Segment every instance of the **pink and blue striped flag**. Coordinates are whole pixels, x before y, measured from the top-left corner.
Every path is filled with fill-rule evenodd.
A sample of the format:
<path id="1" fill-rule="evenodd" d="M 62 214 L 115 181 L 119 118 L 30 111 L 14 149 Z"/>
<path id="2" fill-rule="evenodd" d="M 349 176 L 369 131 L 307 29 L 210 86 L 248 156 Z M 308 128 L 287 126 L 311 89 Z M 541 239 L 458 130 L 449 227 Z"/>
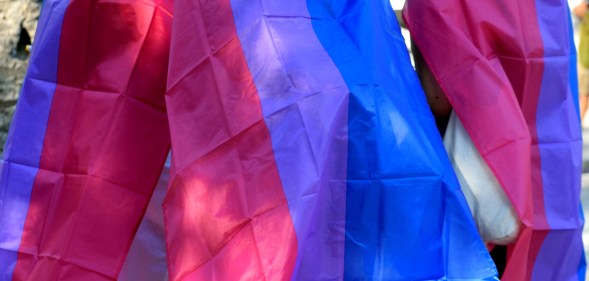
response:
<path id="1" fill-rule="evenodd" d="M 577 98 L 576 58 L 567 1 L 530 0 L 514 1 L 450 1 L 410 0 L 405 7 L 404 16 L 414 40 L 479 151 L 499 181 L 524 225 L 516 243 L 510 247 L 506 270 L 501 280 L 585 280 L 585 261 L 581 236 L 583 223 L 580 201 L 581 157 L 582 144 Z"/>
<path id="2" fill-rule="evenodd" d="M 2 163 L 0 194 L 0 280 L 112 280 L 118 277 L 171 145 L 172 153 L 170 181 L 163 203 L 169 280 L 496 280 L 496 270 L 482 242 L 448 160 L 407 53 L 396 19 L 387 1 L 360 0 L 326 1 L 321 0 L 261 1 L 229 0 L 205 1 L 190 0 L 115 1 L 49 0 L 44 5 L 29 69 Z"/>

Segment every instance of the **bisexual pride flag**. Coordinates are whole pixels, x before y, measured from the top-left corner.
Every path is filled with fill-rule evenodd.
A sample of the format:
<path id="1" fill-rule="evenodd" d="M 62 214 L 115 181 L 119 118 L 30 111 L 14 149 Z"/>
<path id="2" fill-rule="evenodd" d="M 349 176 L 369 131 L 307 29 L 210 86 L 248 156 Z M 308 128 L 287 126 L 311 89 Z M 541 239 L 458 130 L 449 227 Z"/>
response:
<path id="1" fill-rule="evenodd" d="M 116 279 L 156 184 L 170 146 L 170 137 L 164 95 L 165 91 L 173 7 L 170 1 L 73 1 L 51 0 L 44 1 L 27 74 L 4 152 L 0 182 L 0 280 L 111 280 Z"/>
<path id="2" fill-rule="evenodd" d="M 254 0 L 165 0 L 135 1 L 93 0 L 46 0 L 32 51 L 31 63 L 3 157 L 0 184 L 0 280 L 112 280 L 118 278 L 171 146 L 172 154 L 169 183 L 163 201 L 168 278 L 176 280 L 496 280 L 496 270 L 480 238 L 448 160 L 410 61 L 395 17 L 387 0 L 302 1 Z M 125 276 L 137 276 L 125 270 Z"/>
<path id="3" fill-rule="evenodd" d="M 517 240 L 508 250 L 507 267 L 501 280 L 585 280 L 585 261 L 581 236 L 583 223 L 580 202 L 582 140 L 577 105 L 576 61 L 567 1 L 530 0 L 512 1 L 453 1 L 409 0 L 405 8 L 404 16 L 414 40 L 480 153 L 503 188 L 522 222 L 523 228 Z"/>

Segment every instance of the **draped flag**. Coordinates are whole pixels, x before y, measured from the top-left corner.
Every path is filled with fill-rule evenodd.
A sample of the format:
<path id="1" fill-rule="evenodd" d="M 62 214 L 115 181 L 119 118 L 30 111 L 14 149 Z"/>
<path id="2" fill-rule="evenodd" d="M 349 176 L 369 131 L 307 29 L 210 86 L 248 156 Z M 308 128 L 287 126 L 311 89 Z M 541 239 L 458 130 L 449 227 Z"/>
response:
<path id="1" fill-rule="evenodd" d="M 584 280 L 585 264 L 581 237 L 583 222 L 580 209 L 581 133 L 577 108 L 576 60 L 568 9 L 566 1 L 529 0 L 515 1 L 451 1 L 411 0 L 406 3 L 404 17 L 415 42 L 475 144 L 506 193 L 524 226 L 515 244 L 510 247 L 506 270 L 501 280 Z"/>
<path id="2" fill-rule="evenodd" d="M 124 264 L 124 279 L 133 275 L 134 262 L 124 263 L 135 233 L 147 207 L 170 145 L 172 149 L 170 180 L 163 202 L 168 268 L 170 280 L 496 280 L 496 270 L 476 230 L 415 75 L 389 1 L 357 0 L 331 1 L 226 0 L 208 1 L 184 0 L 118 1 L 49 0 L 45 2 L 30 65 L 4 157 L 0 182 L 0 280 L 115 280 Z"/>
<path id="3" fill-rule="evenodd" d="M 29 67 L 4 153 L 0 183 L 0 280 L 112 280 L 119 272 L 148 203 L 169 150 L 170 139 L 164 98 L 172 17 L 170 1 L 51 1 L 44 1 Z"/>
<path id="4" fill-rule="evenodd" d="M 357 279 L 493 279 L 495 272 L 475 231 L 470 215 L 450 167 L 410 62 L 392 10 L 387 1 L 214 1 L 205 3 L 188 0 L 178 0 L 174 16 L 167 98 L 175 169 L 164 205 L 169 245 L 171 279 L 284 279 L 308 280 Z"/>

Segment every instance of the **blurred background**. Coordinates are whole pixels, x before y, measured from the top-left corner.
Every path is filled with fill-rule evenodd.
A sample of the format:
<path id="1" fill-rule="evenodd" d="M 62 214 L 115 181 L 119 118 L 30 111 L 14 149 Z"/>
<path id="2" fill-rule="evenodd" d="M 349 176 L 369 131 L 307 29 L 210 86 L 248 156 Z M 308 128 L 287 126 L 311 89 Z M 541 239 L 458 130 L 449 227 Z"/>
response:
<path id="1" fill-rule="evenodd" d="M 0 0 L 0 146 L 0 151 L 5 143 L 10 123 L 15 107 L 25 73 L 28 61 L 28 51 L 35 33 L 41 5 L 41 1 L 33 0 Z"/>

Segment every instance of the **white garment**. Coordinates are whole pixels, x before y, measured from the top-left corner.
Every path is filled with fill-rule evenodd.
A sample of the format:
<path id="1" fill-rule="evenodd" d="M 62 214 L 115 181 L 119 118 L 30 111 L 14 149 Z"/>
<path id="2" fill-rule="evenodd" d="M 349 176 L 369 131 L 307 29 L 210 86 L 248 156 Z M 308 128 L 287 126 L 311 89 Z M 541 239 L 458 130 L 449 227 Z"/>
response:
<path id="1" fill-rule="evenodd" d="M 496 178 L 474 145 L 471 139 L 456 114 L 452 112 L 444 138 L 444 143 L 452 165 L 460 182 L 461 188 L 467 200 L 481 236 L 484 242 L 500 245 L 508 244 L 516 239 L 519 229 L 520 222 L 511 204 Z"/>

